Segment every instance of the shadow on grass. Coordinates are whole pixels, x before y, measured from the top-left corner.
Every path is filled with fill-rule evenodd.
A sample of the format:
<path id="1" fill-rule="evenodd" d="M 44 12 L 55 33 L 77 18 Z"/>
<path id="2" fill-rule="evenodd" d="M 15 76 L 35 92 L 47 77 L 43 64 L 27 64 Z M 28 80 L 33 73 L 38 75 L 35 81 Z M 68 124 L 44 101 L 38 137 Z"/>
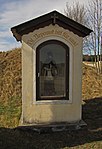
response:
<path id="1" fill-rule="evenodd" d="M 98 99 L 94 99 L 86 100 L 85 103 L 86 103 L 83 107 L 83 119 L 88 125 L 88 129 L 86 130 L 69 131 L 65 132 L 58 132 L 42 134 L 39 134 L 35 132 L 30 130 L 28 131 L 22 131 L 16 128 L 17 129 L 4 128 L 0 128 L 0 149 L 23 149 L 57 149 L 73 147 L 77 148 L 78 147 L 79 149 L 79 145 L 84 145 L 88 143 L 91 143 L 96 142 L 96 147 L 96 148 L 100 148 L 97 146 L 97 142 L 100 141 L 102 141 L 102 98 L 96 98 Z M 88 149 L 88 146 L 87 147 Z"/>

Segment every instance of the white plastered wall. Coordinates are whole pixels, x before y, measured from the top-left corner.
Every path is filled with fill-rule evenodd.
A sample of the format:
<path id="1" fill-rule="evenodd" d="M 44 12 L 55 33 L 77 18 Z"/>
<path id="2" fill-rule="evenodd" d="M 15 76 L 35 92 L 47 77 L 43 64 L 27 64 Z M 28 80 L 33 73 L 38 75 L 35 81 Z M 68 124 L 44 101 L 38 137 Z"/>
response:
<path id="1" fill-rule="evenodd" d="M 64 122 L 72 122 L 81 120 L 81 89 L 82 69 L 82 38 L 76 35 L 71 32 L 61 28 L 57 26 L 58 29 L 61 30 L 68 32 L 69 37 L 70 37 L 75 40 L 77 44 L 75 45 L 70 42 L 72 41 L 56 34 L 48 35 L 44 37 L 41 37 L 32 43 L 28 44 L 27 42 L 30 37 L 30 36 L 34 36 L 35 34 L 40 32 L 43 30 L 43 32 L 47 30 L 46 26 L 45 29 L 40 29 L 34 32 L 24 36 L 22 39 L 22 89 L 22 116 L 23 124 L 38 124 L 43 123 Z M 67 101 L 36 101 L 36 78 L 35 74 L 36 70 L 36 47 L 43 42 L 47 40 L 52 40 L 50 39 L 55 39 L 65 43 L 69 47 L 70 55 L 70 71 L 69 78 L 70 76 L 69 83 L 69 100 Z M 53 28 L 53 26 L 51 26 L 47 28 Z"/>

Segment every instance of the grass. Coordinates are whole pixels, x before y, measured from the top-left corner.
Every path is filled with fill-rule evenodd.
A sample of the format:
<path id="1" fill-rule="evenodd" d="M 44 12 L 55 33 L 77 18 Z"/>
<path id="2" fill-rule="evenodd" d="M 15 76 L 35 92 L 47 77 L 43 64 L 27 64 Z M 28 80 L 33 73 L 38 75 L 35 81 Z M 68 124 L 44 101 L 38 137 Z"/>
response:
<path id="1" fill-rule="evenodd" d="M 80 130 L 63 132 L 45 133 L 39 134 L 33 131 L 29 130 L 23 130 L 16 127 L 17 128 L 11 128 L 1 127 L 0 130 L 0 149 L 24 149 L 70 149 L 68 148 L 75 149 L 101 149 L 102 147 L 102 103 L 102 98 L 96 98 L 94 99 L 87 100 L 83 101 L 86 103 L 83 106 L 83 117 L 84 121 L 88 124 L 88 129 L 84 130 Z M 8 108 L 7 112 L 8 112 L 9 118 L 8 116 L 9 121 L 12 121 L 12 118 L 17 117 L 17 111 Z M 0 111 L 2 114 L 5 113 L 4 107 L 2 107 Z M 11 115 L 9 115 L 10 112 Z"/>
<path id="2" fill-rule="evenodd" d="M 0 127 L 17 127 L 18 125 L 21 113 L 21 104 L 20 99 L 21 101 L 20 97 L 11 97 L 13 98 L 9 99 L 7 103 L 1 102 L 0 103 Z"/>

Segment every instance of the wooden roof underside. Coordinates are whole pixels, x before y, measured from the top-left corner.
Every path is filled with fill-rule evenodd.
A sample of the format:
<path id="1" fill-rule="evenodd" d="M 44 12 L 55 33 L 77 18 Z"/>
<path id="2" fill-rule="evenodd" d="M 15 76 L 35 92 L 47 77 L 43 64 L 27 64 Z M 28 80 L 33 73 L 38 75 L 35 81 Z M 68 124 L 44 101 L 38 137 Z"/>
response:
<path id="1" fill-rule="evenodd" d="M 84 37 L 88 35 L 93 31 L 84 26 L 78 23 L 67 17 L 56 11 L 53 11 L 49 13 L 41 16 L 32 20 L 26 22 L 16 26 L 12 27 L 11 30 L 13 34 L 13 36 L 17 39 L 15 40 L 20 41 L 22 40 L 22 36 L 25 34 L 27 34 L 35 30 L 49 25 L 52 24 L 54 25 L 57 24 L 65 29 L 67 29 L 71 31 L 81 37 Z"/>

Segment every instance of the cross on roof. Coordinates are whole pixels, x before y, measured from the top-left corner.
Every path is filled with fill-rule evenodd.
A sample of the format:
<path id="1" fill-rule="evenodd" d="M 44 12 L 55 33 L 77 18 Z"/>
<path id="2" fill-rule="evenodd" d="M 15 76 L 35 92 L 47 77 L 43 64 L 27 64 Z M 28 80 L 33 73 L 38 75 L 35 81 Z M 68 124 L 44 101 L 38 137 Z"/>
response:
<path id="1" fill-rule="evenodd" d="M 55 12 L 52 17 L 51 15 L 51 17 L 53 20 L 53 25 L 55 25 L 56 24 L 56 20 L 58 17 Z"/>

